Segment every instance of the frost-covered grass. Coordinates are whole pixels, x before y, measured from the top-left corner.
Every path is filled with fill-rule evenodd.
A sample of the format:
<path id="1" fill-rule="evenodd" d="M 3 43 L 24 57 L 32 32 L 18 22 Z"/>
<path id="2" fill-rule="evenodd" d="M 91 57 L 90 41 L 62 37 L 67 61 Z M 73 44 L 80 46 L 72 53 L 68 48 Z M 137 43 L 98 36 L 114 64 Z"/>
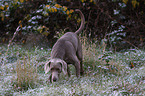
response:
<path id="1" fill-rule="evenodd" d="M 59 81 L 54 83 L 49 83 L 48 78 L 49 74 L 44 74 L 44 65 L 48 60 L 50 56 L 50 51 L 52 50 L 47 49 L 39 48 L 41 49 L 36 48 L 29 50 L 24 49 L 21 45 L 15 45 L 11 46 L 6 55 L 7 46 L 3 45 L 0 45 L 0 95 L 5 96 L 12 96 L 10 95 L 18 96 L 22 95 L 23 96 L 47 96 L 51 95 L 58 96 L 105 96 L 103 95 L 112 96 L 121 96 L 125 95 L 127 96 L 131 95 L 132 96 L 141 95 L 141 96 L 145 95 L 145 51 L 141 50 L 131 49 L 124 52 L 116 52 L 106 51 L 105 46 L 103 44 L 99 46 L 95 44 L 89 44 L 87 42 L 83 43 L 84 65 L 85 75 L 78 79 L 75 75 L 75 70 L 73 66 L 71 66 L 71 77 L 69 78 L 61 74 Z M 135 66 L 131 69 L 130 67 L 131 62 Z M 20 79 L 22 81 L 20 84 Z M 24 76 L 28 78 L 24 78 Z"/>

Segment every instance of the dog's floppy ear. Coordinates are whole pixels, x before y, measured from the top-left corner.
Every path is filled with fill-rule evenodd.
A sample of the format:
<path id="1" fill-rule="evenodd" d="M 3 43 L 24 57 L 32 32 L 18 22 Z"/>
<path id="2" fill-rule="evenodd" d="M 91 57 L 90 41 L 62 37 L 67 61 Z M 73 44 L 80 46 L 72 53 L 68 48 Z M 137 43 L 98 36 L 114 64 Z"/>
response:
<path id="1" fill-rule="evenodd" d="M 49 72 L 50 71 L 50 67 L 51 61 L 50 59 L 45 65 L 45 67 L 44 65 L 45 74 Z"/>
<path id="2" fill-rule="evenodd" d="M 67 63 L 63 60 L 61 60 L 62 67 L 62 71 L 64 74 L 65 76 L 67 73 Z"/>

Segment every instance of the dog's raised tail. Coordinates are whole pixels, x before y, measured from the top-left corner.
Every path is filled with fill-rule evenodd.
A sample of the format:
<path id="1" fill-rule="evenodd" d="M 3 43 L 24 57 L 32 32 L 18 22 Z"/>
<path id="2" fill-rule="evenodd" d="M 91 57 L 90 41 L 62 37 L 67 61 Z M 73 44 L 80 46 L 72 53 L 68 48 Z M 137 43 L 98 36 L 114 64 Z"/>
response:
<path id="1" fill-rule="evenodd" d="M 81 17 L 81 23 L 80 28 L 74 33 L 78 34 L 82 32 L 81 31 L 84 29 L 85 23 L 85 19 L 83 14 L 79 9 L 75 9 L 75 12 L 79 12 L 79 14 Z"/>

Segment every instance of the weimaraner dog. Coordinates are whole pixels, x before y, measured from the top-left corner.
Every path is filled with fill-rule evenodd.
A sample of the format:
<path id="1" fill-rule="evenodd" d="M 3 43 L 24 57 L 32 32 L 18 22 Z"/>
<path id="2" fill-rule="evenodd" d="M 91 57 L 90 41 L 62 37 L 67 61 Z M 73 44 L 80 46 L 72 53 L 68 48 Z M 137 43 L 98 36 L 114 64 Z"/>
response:
<path id="1" fill-rule="evenodd" d="M 79 12 L 79 13 L 81 17 L 81 24 L 79 29 L 75 32 L 68 32 L 66 33 L 59 39 L 57 41 L 54 45 L 52 49 L 51 55 L 51 59 L 46 63 L 44 67 L 45 73 L 48 73 L 50 70 L 51 74 L 49 78 L 51 83 L 52 82 L 58 81 L 59 77 L 59 74 L 62 72 L 66 75 L 70 76 L 70 72 L 69 69 L 68 64 L 73 64 L 75 66 L 76 72 L 76 76 L 79 77 L 81 76 L 79 75 L 83 75 L 84 69 L 83 71 L 82 58 L 82 50 L 81 41 L 80 43 L 79 39 L 77 35 L 84 29 L 85 21 L 85 19 L 83 13 L 78 9 L 76 9 L 75 12 Z"/>

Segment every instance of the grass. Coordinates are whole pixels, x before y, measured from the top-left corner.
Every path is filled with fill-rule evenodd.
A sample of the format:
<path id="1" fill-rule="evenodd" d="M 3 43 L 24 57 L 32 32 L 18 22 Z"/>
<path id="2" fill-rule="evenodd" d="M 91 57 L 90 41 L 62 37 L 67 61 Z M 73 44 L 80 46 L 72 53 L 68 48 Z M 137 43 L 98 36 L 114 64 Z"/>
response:
<path id="1" fill-rule="evenodd" d="M 93 43 L 89 43 L 85 40 L 82 40 L 84 60 L 83 59 L 84 65 L 85 75 L 80 78 L 76 78 L 75 74 L 75 70 L 73 66 L 71 66 L 71 74 L 72 74 L 70 78 L 66 78 L 62 73 L 59 81 L 55 83 L 50 83 L 48 79 L 49 74 L 44 74 L 44 65 L 48 60 L 50 56 L 50 51 L 52 50 L 47 49 L 39 48 L 41 49 L 36 48 L 29 50 L 24 49 L 21 45 L 11 45 L 8 51 L 6 55 L 7 45 L 0 45 L 0 95 L 5 96 L 12 96 L 10 95 L 18 96 L 22 95 L 23 96 L 47 96 L 51 95 L 58 96 L 56 95 L 63 96 L 99 96 L 105 96 L 103 95 L 112 96 L 122 96 L 127 95 L 125 96 L 134 95 L 145 95 L 145 51 L 143 50 L 130 49 L 126 51 L 122 52 L 116 52 L 106 51 L 106 45 L 103 41 L 99 46 Z M 131 64 L 135 65 L 131 68 Z"/>

